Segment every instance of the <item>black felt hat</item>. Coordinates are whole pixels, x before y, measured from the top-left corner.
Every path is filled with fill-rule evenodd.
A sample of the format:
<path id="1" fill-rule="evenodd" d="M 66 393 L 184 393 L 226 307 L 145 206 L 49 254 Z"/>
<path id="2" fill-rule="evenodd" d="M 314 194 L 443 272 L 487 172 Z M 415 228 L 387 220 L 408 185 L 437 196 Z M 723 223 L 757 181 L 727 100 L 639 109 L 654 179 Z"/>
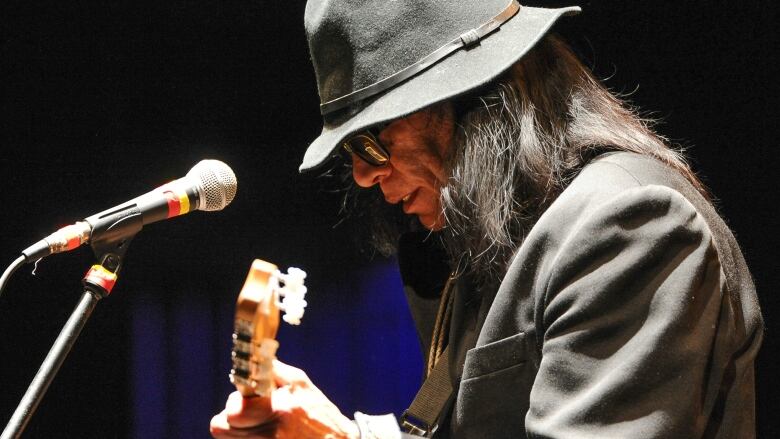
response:
<path id="1" fill-rule="evenodd" d="M 306 6 L 305 25 L 318 84 L 324 123 L 322 132 L 307 149 L 299 171 L 311 170 L 323 164 L 345 138 L 370 126 L 400 118 L 433 104 L 465 93 L 493 80 L 515 63 L 537 43 L 560 17 L 580 12 L 579 7 L 551 9 L 522 6 L 513 0 L 369 0 L 309 0 Z"/>

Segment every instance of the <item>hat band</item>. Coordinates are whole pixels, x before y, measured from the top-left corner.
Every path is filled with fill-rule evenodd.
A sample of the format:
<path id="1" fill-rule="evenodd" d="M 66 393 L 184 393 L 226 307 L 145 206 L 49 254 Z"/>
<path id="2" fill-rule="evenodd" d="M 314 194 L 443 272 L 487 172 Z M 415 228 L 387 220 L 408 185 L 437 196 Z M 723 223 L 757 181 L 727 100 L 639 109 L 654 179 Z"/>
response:
<path id="1" fill-rule="evenodd" d="M 487 22 L 476 28 L 468 31 L 411 65 L 379 81 L 358 90 L 321 104 L 320 111 L 323 116 L 386 90 L 430 67 L 457 50 L 477 44 L 483 38 L 494 31 L 511 18 L 520 10 L 521 6 L 516 0 L 512 0 L 504 10 Z"/>

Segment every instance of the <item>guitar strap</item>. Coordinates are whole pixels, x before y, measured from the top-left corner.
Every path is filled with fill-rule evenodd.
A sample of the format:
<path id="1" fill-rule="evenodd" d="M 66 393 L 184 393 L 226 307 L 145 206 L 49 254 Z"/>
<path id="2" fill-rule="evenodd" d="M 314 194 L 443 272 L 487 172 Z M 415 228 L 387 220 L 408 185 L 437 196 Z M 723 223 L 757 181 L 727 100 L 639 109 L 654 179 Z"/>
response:
<path id="1" fill-rule="evenodd" d="M 423 383 L 410 406 L 401 417 L 401 427 L 409 433 L 424 437 L 430 437 L 436 431 L 441 416 L 451 400 L 453 392 L 449 371 L 449 349 L 445 348 L 431 372 Z"/>
<path id="2" fill-rule="evenodd" d="M 429 438 L 437 429 L 441 417 L 452 398 L 453 390 L 449 370 L 449 348 L 444 346 L 448 336 L 454 297 L 452 292 L 455 282 L 456 276 L 454 272 L 448 279 L 443 289 L 434 329 L 427 367 L 427 376 L 409 408 L 401 415 L 401 428 L 412 434 Z"/>

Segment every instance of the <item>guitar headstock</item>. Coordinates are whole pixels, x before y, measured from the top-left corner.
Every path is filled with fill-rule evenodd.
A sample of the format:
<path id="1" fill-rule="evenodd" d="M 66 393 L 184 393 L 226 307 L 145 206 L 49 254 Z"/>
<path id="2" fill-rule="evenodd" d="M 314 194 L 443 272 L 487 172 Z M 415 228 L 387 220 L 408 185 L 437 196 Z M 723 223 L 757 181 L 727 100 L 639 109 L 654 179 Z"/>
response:
<path id="1" fill-rule="evenodd" d="M 243 396 L 259 395 L 268 396 L 274 387 L 274 378 L 272 374 L 272 363 L 276 356 L 276 351 L 279 345 L 275 339 L 279 324 L 280 310 L 287 312 L 282 318 L 290 324 L 299 324 L 306 305 L 304 298 L 306 291 L 304 284 L 305 272 L 296 268 L 290 268 L 287 274 L 280 273 L 276 265 L 257 259 L 252 265 L 237 300 L 233 339 L 232 362 L 233 366 L 229 378 Z"/>

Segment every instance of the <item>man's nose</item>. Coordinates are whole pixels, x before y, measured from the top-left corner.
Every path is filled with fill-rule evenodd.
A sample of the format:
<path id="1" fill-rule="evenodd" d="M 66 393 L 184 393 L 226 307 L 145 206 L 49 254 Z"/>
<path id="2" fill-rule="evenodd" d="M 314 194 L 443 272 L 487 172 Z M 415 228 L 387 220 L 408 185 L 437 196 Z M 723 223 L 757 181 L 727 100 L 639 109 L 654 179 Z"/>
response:
<path id="1" fill-rule="evenodd" d="M 366 162 L 354 153 L 352 155 L 352 163 L 353 179 L 359 186 L 367 188 L 379 183 L 391 173 L 391 165 L 388 161 L 384 166 L 374 166 Z"/>

